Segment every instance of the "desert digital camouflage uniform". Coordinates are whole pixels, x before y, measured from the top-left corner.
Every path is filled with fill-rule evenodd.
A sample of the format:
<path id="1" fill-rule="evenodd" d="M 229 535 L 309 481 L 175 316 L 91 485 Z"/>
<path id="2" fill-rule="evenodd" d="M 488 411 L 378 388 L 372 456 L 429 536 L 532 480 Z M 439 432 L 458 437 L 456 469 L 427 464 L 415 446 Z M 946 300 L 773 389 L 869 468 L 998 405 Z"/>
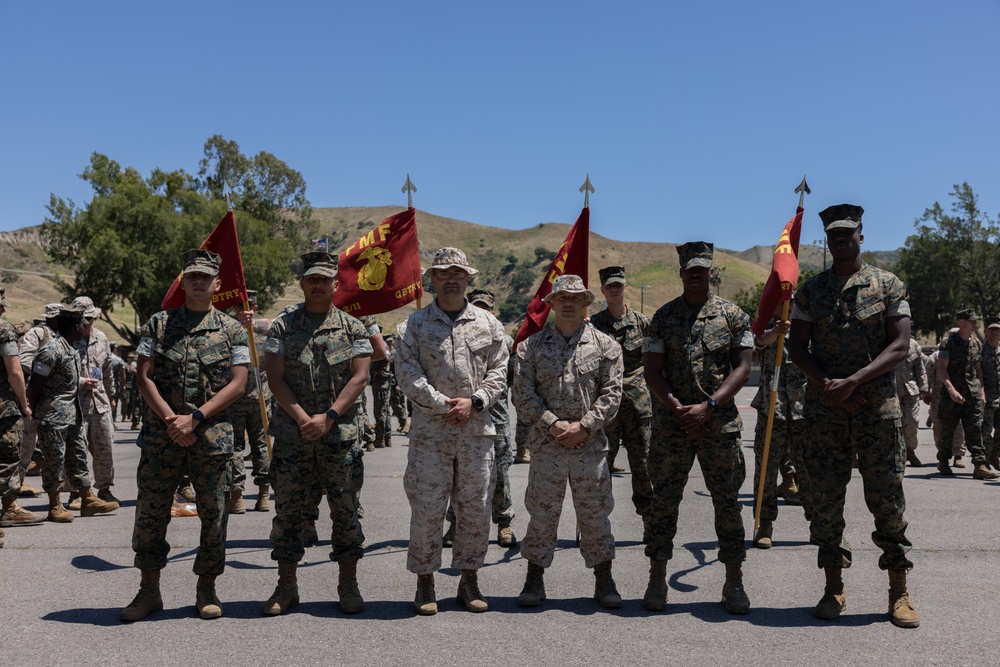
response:
<path id="1" fill-rule="evenodd" d="M 38 350 L 50 340 L 56 336 L 56 332 L 44 322 L 29 329 L 21 339 L 19 347 L 19 358 L 26 384 L 29 379 L 35 356 Z M 25 422 L 21 441 L 19 469 L 22 482 L 37 446 L 37 419 L 30 419 Z M 44 313 L 44 318 L 55 318 L 58 314 L 62 304 L 47 304 Z"/>
<path id="2" fill-rule="evenodd" d="M 777 475 L 782 461 L 788 456 L 793 463 L 806 520 L 811 519 L 811 500 L 809 480 L 803 453 L 804 417 L 805 376 L 792 361 L 786 344 L 783 351 L 782 363 L 776 395 L 775 411 L 768 458 L 767 475 L 760 516 L 761 521 L 774 522 L 778 515 L 777 492 Z M 754 345 L 760 359 L 761 373 L 757 391 L 750 405 L 757 410 L 754 445 L 755 469 L 753 486 L 755 501 L 759 483 L 769 408 L 778 344 L 777 340 L 766 346 Z"/>
<path id="3" fill-rule="evenodd" d="M 852 413 L 828 397 L 822 387 L 807 384 L 805 410 L 805 454 L 813 501 L 811 540 L 819 546 L 818 563 L 819 568 L 850 568 L 851 548 L 844 536 L 844 504 L 855 452 L 864 484 L 865 501 L 874 519 L 873 543 L 884 551 L 879 561 L 880 569 L 907 572 L 913 567 L 906 554 L 912 546 L 905 535 L 903 479 L 905 467 L 905 450 L 900 421 L 900 411 L 893 373 L 888 372 L 859 386 L 853 391 L 866 402 Z M 875 359 L 889 345 L 886 334 L 887 318 L 910 315 L 904 283 L 893 274 L 865 264 L 850 277 L 838 277 L 831 268 L 810 279 L 797 291 L 792 319 L 812 322 L 811 352 L 819 364 L 832 378 L 846 378 Z"/>
<path id="4" fill-rule="evenodd" d="M 996 459 L 1000 445 L 1000 346 L 994 348 L 985 343 L 982 350 L 981 363 L 985 401 L 982 434 L 984 447 L 992 465 L 996 463 Z M 1000 318 L 986 318 L 987 327 L 992 328 L 1000 325 Z"/>
<path id="5" fill-rule="evenodd" d="M 159 570 L 165 567 L 170 546 L 166 539 L 173 497 L 182 477 L 187 476 L 195 489 L 198 515 L 201 522 L 200 546 L 192 570 L 200 576 L 217 576 L 223 572 L 225 564 L 225 544 L 228 520 L 226 482 L 234 444 L 233 426 L 225 410 L 200 422 L 195 431 L 196 443 L 183 448 L 169 438 L 166 423 L 151 409 L 147 409 L 136 444 L 142 449 L 137 474 L 138 493 L 132 543 L 135 554 L 134 565 L 141 570 Z M 155 313 L 141 330 L 137 354 L 154 360 L 153 381 L 159 393 L 175 414 L 191 414 L 223 389 L 231 381 L 231 367 L 250 364 L 247 332 L 236 320 L 213 308 L 205 313 L 189 312 L 185 306 Z"/>
<path id="6" fill-rule="evenodd" d="M 490 313 L 468 303 L 453 321 L 434 301 L 409 317 L 407 326 L 397 341 L 396 373 L 399 386 L 414 405 L 404 486 L 411 508 L 410 537 L 406 569 L 421 576 L 440 570 L 443 526 L 449 499 L 455 508 L 457 529 L 453 547 L 452 568 L 476 571 L 482 566 L 488 546 L 491 514 L 491 495 L 495 485 L 494 444 L 496 429 L 488 410 L 472 411 L 470 420 L 459 426 L 442 419 L 448 410 L 447 397 L 476 396 L 490 407 L 504 390 L 509 359 L 501 323 Z"/>
<path id="7" fill-rule="evenodd" d="M 276 513 L 270 535 L 272 560 L 298 562 L 304 554 L 302 527 L 316 512 L 320 494 L 326 493 L 332 522 L 330 559 L 336 561 L 362 558 L 364 537 L 356 513 L 352 486 L 358 437 L 355 408 L 341 415 L 334 427 L 318 440 L 309 442 L 302 438 L 297 423 L 276 403 L 267 432 L 274 438 L 270 475 L 274 489 Z M 280 314 L 272 323 L 265 346 L 265 353 L 284 357 L 284 379 L 306 413 L 312 415 L 325 413 L 351 378 L 351 364 L 354 357 L 372 355 L 368 331 L 360 321 L 335 308 L 324 314 L 307 313 L 302 303 Z"/>
<path id="8" fill-rule="evenodd" d="M 5 364 L 0 363 L 0 497 L 17 496 L 21 487 L 21 477 L 19 473 L 20 450 L 23 427 L 23 419 L 10 383 L 8 372 Z M 13 326 L 5 319 L 0 319 L 0 357 L 18 357 L 17 333 Z"/>
<path id="9" fill-rule="evenodd" d="M 653 403 L 652 437 L 650 447 L 649 470 L 654 492 L 650 537 L 644 553 L 654 561 L 667 561 L 672 557 L 679 505 L 696 455 L 714 504 L 716 532 L 719 540 L 719 561 L 726 564 L 742 563 L 746 556 L 745 535 L 738 495 L 746 474 L 740 434 L 742 422 L 734 400 L 719 404 L 706 421 L 707 434 L 692 440 L 682 428 L 678 417 L 659 401 Z M 735 304 L 710 294 L 709 299 L 695 311 L 689 306 L 682 295 L 661 307 L 653 316 L 644 341 L 644 351 L 664 354 L 663 376 L 683 406 L 705 402 L 732 372 L 731 356 L 734 351 L 753 347 L 749 317 Z"/>
<path id="10" fill-rule="evenodd" d="M 521 549 L 522 557 L 544 568 L 551 566 L 556 546 L 558 526 L 568 480 L 571 490 L 580 537 L 580 549 L 587 568 L 614 559 L 614 539 L 609 518 L 614 506 L 610 472 L 607 460 L 608 440 L 603 427 L 616 413 L 621 402 L 623 369 L 622 349 L 616 340 L 586 323 L 567 341 L 551 322 L 518 346 L 513 397 L 519 419 L 530 425 L 529 447 L 532 453 L 525 499 L 529 522 Z M 547 430 L 558 420 L 578 421 L 590 434 L 579 449 L 568 449 L 554 439 Z"/>
<path id="11" fill-rule="evenodd" d="M 244 393 L 227 409 L 234 432 L 234 447 L 231 462 L 232 488 L 244 491 L 246 484 L 246 468 L 244 460 L 244 449 L 249 444 L 254 484 L 258 486 L 269 483 L 269 462 L 263 422 L 260 406 L 259 395 L 263 393 L 266 405 L 271 398 L 266 382 L 266 374 L 264 362 L 265 336 L 255 336 L 258 357 L 257 379 L 252 368 L 248 376 Z M 258 377 L 261 384 L 258 388 Z"/>
<path id="12" fill-rule="evenodd" d="M 637 513 L 646 521 L 651 509 L 653 494 L 648 469 L 648 461 L 652 414 L 651 397 L 643 376 L 642 344 L 649 322 L 645 316 L 626 306 L 626 314 L 620 319 L 615 319 L 606 308 L 590 318 L 591 324 L 600 331 L 615 338 L 621 347 L 624 366 L 623 393 L 620 407 L 614 419 L 605 426 L 610 449 L 617 450 L 620 443 L 624 444 L 628 457 L 632 486 L 632 500 Z M 614 460 L 614 455 L 609 455 L 610 460 Z"/>
<path id="13" fill-rule="evenodd" d="M 965 341 L 956 331 L 940 343 L 938 362 L 947 364 L 948 375 L 953 386 L 964 399 L 964 403 L 956 403 L 951 398 L 945 385 L 941 385 L 937 417 L 940 422 L 942 434 L 952 433 L 961 423 L 965 444 L 974 466 L 986 463 L 986 452 L 983 445 L 982 428 L 984 407 L 983 387 L 976 369 L 982 355 L 982 343 L 976 335 Z M 951 450 L 944 441 L 945 437 L 938 441 L 937 460 L 941 463 L 948 463 L 951 457 Z"/>
<path id="14" fill-rule="evenodd" d="M 925 367 L 930 386 L 931 400 L 929 407 L 929 420 L 936 449 L 940 451 L 943 434 L 939 414 L 939 407 L 941 402 L 943 383 L 937 378 L 937 367 L 940 351 L 936 348 L 927 358 Z M 964 430 L 957 423 L 950 439 L 952 455 L 956 458 L 961 458 L 965 452 L 965 445 Z"/>
<path id="15" fill-rule="evenodd" d="M 911 337 L 907 355 L 894 370 L 897 394 L 900 402 L 902 429 L 905 444 L 908 451 L 915 451 L 917 446 L 920 398 L 922 394 L 929 394 L 930 389 L 922 354 L 918 342 Z"/>
<path id="16" fill-rule="evenodd" d="M 80 357 L 82 378 L 94 377 L 95 369 L 100 369 L 100 382 L 95 390 L 81 389 L 79 398 L 83 417 L 83 428 L 88 448 L 92 458 L 94 487 L 101 491 L 114 486 L 114 471 L 112 451 L 114 436 L 114 429 L 111 408 L 111 398 L 114 394 L 114 370 L 109 340 L 102 331 L 92 326 L 90 335 L 77 341 L 73 345 Z M 73 301 L 73 307 L 83 311 L 85 319 L 95 317 L 100 312 L 88 297 L 79 297 Z"/>
<path id="17" fill-rule="evenodd" d="M 50 494 L 61 490 L 64 472 L 71 486 L 77 490 L 90 486 L 90 478 L 87 465 L 86 442 L 83 431 L 79 392 L 81 373 L 79 356 L 67 340 L 58 334 L 36 352 L 31 373 L 48 378 L 37 400 L 34 415 L 38 428 L 39 446 L 44 457 L 42 469 L 43 490 Z"/>

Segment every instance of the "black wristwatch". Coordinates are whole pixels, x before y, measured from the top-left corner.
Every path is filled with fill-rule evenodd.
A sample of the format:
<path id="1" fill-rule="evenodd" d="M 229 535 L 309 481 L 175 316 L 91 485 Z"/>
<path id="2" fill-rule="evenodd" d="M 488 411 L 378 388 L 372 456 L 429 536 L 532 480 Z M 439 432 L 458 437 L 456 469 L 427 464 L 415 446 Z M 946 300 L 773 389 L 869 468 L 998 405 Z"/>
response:
<path id="1" fill-rule="evenodd" d="M 708 406 L 713 409 L 717 409 L 718 405 L 717 401 L 713 398 L 710 397 L 707 402 Z"/>
<path id="2" fill-rule="evenodd" d="M 477 412 L 481 412 L 485 409 L 485 404 L 481 397 L 476 396 L 472 396 L 471 401 L 474 408 Z"/>
<path id="3" fill-rule="evenodd" d="M 331 408 L 326 411 L 326 415 L 333 421 L 336 422 L 339 418 L 339 414 L 336 410 L 331 407 Z"/>
<path id="4" fill-rule="evenodd" d="M 200 409 L 197 409 L 192 412 L 192 417 L 198 421 L 202 421 L 206 418 Z"/>

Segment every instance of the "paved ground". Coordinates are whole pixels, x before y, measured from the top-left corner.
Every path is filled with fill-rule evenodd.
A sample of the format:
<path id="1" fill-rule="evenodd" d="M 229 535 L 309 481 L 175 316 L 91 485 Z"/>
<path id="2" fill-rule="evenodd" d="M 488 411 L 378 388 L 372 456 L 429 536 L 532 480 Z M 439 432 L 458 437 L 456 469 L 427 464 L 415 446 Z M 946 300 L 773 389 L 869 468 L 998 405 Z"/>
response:
<path id="1" fill-rule="evenodd" d="M 972 481 L 970 467 L 953 479 L 938 478 L 933 467 L 907 468 L 906 489 L 914 563 L 910 587 L 924 623 L 918 630 L 900 630 L 886 621 L 887 578 L 877 567 L 878 552 L 870 541 L 871 524 L 857 473 L 848 493 L 848 536 L 855 550 L 855 566 L 846 573 L 849 611 L 837 622 L 820 622 L 810 614 L 824 586 L 800 507 L 782 506 L 775 530 L 775 549 L 751 550 L 744 571 L 754 610 L 746 617 L 731 617 L 718 604 L 725 569 L 717 562 L 711 508 L 700 471 L 694 467 L 682 509 L 675 559 L 669 563 L 670 603 L 666 613 L 649 614 L 641 606 L 648 565 L 640 545 L 641 523 L 631 508 L 628 475 L 615 476 L 616 508 L 611 519 L 619 546 L 614 572 L 626 605 L 618 611 L 601 610 L 592 600 L 593 578 L 574 548 L 573 515 L 569 504 L 562 520 L 560 551 L 545 578 L 549 600 L 537 611 L 515 606 L 527 566 L 517 553 L 492 545 L 480 580 L 492 611 L 476 616 L 461 610 L 453 598 L 458 572 L 444 569 L 436 581 L 442 610 L 436 617 L 415 617 L 411 609 L 415 577 L 404 570 L 409 511 L 402 487 L 407 439 L 396 434 L 393 447 L 366 455 L 367 482 L 363 494 L 367 550 L 358 572 L 367 607 L 361 616 L 343 617 L 335 600 L 336 568 L 328 559 L 328 540 L 309 550 L 300 570 L 301 605 L 284 617 L 262 618 L 258 606 L 272 591 L 277 573 L 266 542 L 273 513 L 250 513 L 230 519 L 227 570 L 218 585 L 226 616 L 216 621 L 199 621 L 193 609 L 195 577 L 190 570 L 198 537 L 198 519 L 178 517 L 171 525 L 172 560 L 163 574 L 165 610 L 138 624 L 119 625 L 117 615 L 139 585 L 130 547 L 138 456 L 134 432 L 118 431 L 116 494 L 127 502 L 116 515 L 7 530 L 7 547 L 0 551 L 7 613 L 0 665 L 142 664 L 147 665 L 274 664 L 433 665 L 522 664 L 542 665 L 737 664 L 793 664 L 854 665 L 905 660 L 906 664 L 993 665 L 1000 663 L 1000 649 L 993 634 L 1000 620 L 993 588 L 1000 565 L 997 535 L 997 484 Z M 751 497 L 753 410 L 743 409 L 745 455 L 751 460 L 743 493 L 747 531 L 752 527 Z M 522 535 L 528 518 L 522 505 L 528 466 L 512 466 L 517 534 Z M 930 431 L 922 428 L 920 454 L 925 461 L 933 460 Z M 30 510 L 45 510 L 39 498 L 24 503 Z M 737 402 L 747 407 L 753 390 L 745 389 Z M 320 523 L 320 537 L 330 528 L 326 516 Z"/>

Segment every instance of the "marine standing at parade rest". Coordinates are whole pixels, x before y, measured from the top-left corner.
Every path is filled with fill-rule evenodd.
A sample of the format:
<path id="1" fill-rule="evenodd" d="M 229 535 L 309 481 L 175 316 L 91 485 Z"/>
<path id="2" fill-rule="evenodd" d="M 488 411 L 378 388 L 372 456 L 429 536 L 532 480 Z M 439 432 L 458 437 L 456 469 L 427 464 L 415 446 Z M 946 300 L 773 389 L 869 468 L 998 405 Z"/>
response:
<path id="1" fill-rule="evenodd" d="M 526 580 L 517 604 L 532 608 L 545 599 L 543 571 L 551 565 L 556 547 L 558 526 L 568 481 L 571 490 L 585 566 L 595 571 L 595 600 L 604 608 L 619 608 L 623 603 L 611 574 L 616 547 L 609 518 L 615 504 L 607 455 L 608 440 L 602 426 L 615 416 L 621 402 L 623 367 L 621 347 L 616 340 L 583 321 L 587 308 L 596 298 L 579 276 L 568 274 L 557 277 L 544 300 L 555 314 L 555 321 L 519 344 L 514 377 L 514 401 L 520 419 L 531 425 L 529 445 L 533 453 L 524 503 L 530 517 L 520 554 L 529 562 Z"/>
<path id="2" fill-rule="evenodd" d="M 792 357 L 810 381 L 805 394 L 805 455 L 813 499 L 811 541 L 819 546 L 818 564 L 826 573 L 825 593 L 813 611 L 816 618 L 835 620 L 847 606 L 841 570 L 852 565 L 851 547 L 844 537 L 844 504 L 855 455 L 863 483 L 866 504 L 874 519 L 873 543 L 883 551 L 878 567 L 889 572 L 889 613 L 893 623 L 901 627 L 917 627 L 920 621 L 907 592 L 906 574 L 913 566 L 906 554 L 912 546 L 905 534 L 903 479 L 905 468 L 905 449 L 900 420 L 900 409 L 892 370 L 908 353 L 910 334 L 910 311 L 903 282 L 892 273 L 867 265 L 861 258 L 863 207 L 842 203 L 819 212 L 834 265 L 810 279 L 796 292 L 789 343 Z"/>
<path id="3" fill-rule="evenodd" d="M 947 337 L 939 346 L 939 355 L 936 371 L 938 379 L 942 384 L 938 415 L 944 437 L 939 439 L 937 456 L 939 473 L 946 476 L 954 475 L 949 464 L 950 447 L 946 446 L 947 435 L 953 433 L 960 422 L 965 436 L 965 444 L 973 463 L 973 479 L 992 480 L 1000 478 L 1000 473 L 989 470 L 983 441 L 982 430 L 985 396 L 983 385 L 983 370 L 981 364 L 982 344 L 975 334 L 979 318 L 973 310 L 961 310 L 956 315 L 958 330 Z"/>
<path id="4" fill-rule="evenodd" d="M 409 316 L 406 328 L 397 343 L 397 379 L 403 392 L 414 404 L 404 488 L 411 507 L 411 516 L 407 568 L 418 576 L 414 605 L 418 614 L 428 615 L 437 613 L 434 573 L 441 567 L 442 531 L 449 498 L 457 516 L 451 566 L 462 571 L 457 598 L 472 612 L 485 612 L 489 606 L 478 587 L 478 571 L 485 561 L 490 533 L 491 501 L 495 481 L 494 452 L 495 426 L 488 410 L 506 387 L 508 356 L 502 324 L 487 311 L 467 303 L 465 296 L 470 278 L 477 273 L 460 249 L 448 247 L 436 251 L 432 265 L 425 271 L 433 285 L 436 297 L 429 305 Z"/>
<path id="5" fill-rule="evenodd" d="M 330 559 L 339 564 L 338 596 L 343 613 L 361 613 L 364 603 L 357 581 L 357 563 L 363 555 L 363 536 L 355 509 L 352 485 L 358 430 L 354 414 L 356 400 L 367 385 L 372 347 L 364 324 L 333 306 L 332 300 L 336 284 L 337 257 L 325 252 L 315 251 L 302 255 L 303 269 L 299 283 L 305 301 L 283 312 L 272 322 L 264 349 L 270 389 L 278 408 L 274 412 L 267 431 L 274 439 L 274 453 L 270 471 L 275 497 L 275 511 L 270 538 L 273 549 L 270 557 L 278 563 L 278 585 L 261 609 L 264 615 L 279 615 L 299 602 L 296 567 L 304 554 L 303 529 L 316 511 L 322 492 L 327 495 L 332 525 Z"/>
<path id="6" fill-rule="evenodd" d="M 651 392 L 655 395 L 649 469 L 654 492 L 650 538 L 645 551 L 650 560 L 650 580 L 643 599 L 646 610 L 664 610 L 667 602 L 666 563 L 673 555 L 673 543 L 677 528 L 678 510 L 693 462 L 697 457 L 714 506 L 716 531 L 719 541 L 719 561 L 725 564 L 726 576 L 721 599 L 728 613 L 747 614 L 751 604 L 743 587 L 742 564 L 746 556 L 739 490 L 746 474 L 740 436 L 742 421 L 733 398 L 749 378 L 753 343 L 749 317 L 736 305 L 710 293 L 714 248 L 710 242 L 690 242 L 677 247 L 683 294 L 660 308 L 653 317 L 644 342 L 644 375 Z"/>
<path id="7" fill-rule="evenodd" d="M 624 266 L 611 266 L 600 269 L 601 289 L 608 307 L 591 317 L 591 324 L 600 331 L 615 338 L 621 347 L 624 366 L 623 393 L 618 414 L 604 427 L 609 441 L 609 464 L 613 466 L 619 446 L 624 446 L 628 456 L 632 487 L 632 501 L 643 522 L 642 542 L 647 543 L 649 535 L 649 520 L 653 494 L 647 466 L 648 462 L 652 414 L 650 394 L 643 377 L 642 345 L 650 321 L 645 316 L 635 311 L 624 302 L 627 288 Z"/>
<path id="8" fill-rule="evenodd" d="M 212 296 L 222 287 L 218 276 L 220 256 L 203 248 L 184 252 L 184 266 L 180 284 L 186 298 L 183 306 L 154 314 L 140 331 L 136 381 L 147 406 L 137 445 L 142 449 L 137 472 L 138 492 L 132 541 L 135 567 L 142 571 L 139 593 L 120 615 L 122 622 L 133 622 L 163 608 L 159 582 L 171 546 L 166 539 L 174 494 L 182 477 L 187 476 L 193 484 L 201 527 L 199 547 L 192 569 L 198 577 L 195 605 L 202 620 L 221 617 L 223 609 L 215 591 L 215 580 L 224 570 L 227 527 L 227 474 L 235 436 L 226 409 L 244 392 L 250 358 L 247 333 L 237 321 L 212 307 Z"/>

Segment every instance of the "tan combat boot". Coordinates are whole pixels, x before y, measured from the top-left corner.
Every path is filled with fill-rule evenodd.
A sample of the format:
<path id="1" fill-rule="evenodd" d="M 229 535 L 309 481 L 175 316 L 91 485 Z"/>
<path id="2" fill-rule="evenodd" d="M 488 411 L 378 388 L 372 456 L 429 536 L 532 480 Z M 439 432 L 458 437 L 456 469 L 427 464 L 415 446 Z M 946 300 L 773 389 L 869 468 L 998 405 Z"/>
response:
<path id="1" fill-rule="evenodd" d="M 484 612 L 488 610 L 488 604 L 478 587 L 478 575 L 477 570 L 462 570 L 461 577 L 458 588 L 457 597 L 458 601 L 464 605 L 468 611 L 476 613 Z"/>
<path id="2" fill-rule="evenodd" d="M 70 491 L 68 501 L 65 506 L 67 510 L 74 511 L 80 511 L 82 502 L 79 492 L 75 491 Z"/>
<path id="3" fill-rule="evenodd" d="M 814 617 L 826 620 L 836 620 L 842 612 L 846 610 L 846 595 L 842 578 L 842 568 L 825 567 L 826 584 L 823 596 L 814 609 Z"/>
<path id="4" fill-rule="evenodd" d="M 299 603 L 299 594 L 297 586 L 297 563 L 293 561 L 278 561 L 278 583 L 270 598 L 263 603 L 261 611 L 263 615 L 272 616 L 282 614 Z"/>
<path id="5" fill-rule="evenodd" d="M 747 614 L 750 610 L 750 602 L 743 586 L 742 575 L 742 563 L 726 563 L 726 579 L 722 593 L 722 602 L 725 606 L 726 610 L 731 614 Z"/>
<path id="6" fill-rule="evenodd" d="M 138 593 L 128 606 L 121 611 L 119 617 L 122 622 L 134 622 L 143 619 L 151 613 L 163 610 L 163 603 L 159 588 L 160 576 L 160 570 L 142 570 L 141 575 L 141 581 Z"/>
<path id="7" fill-rule="evenodd" d="M 19 497 L 26 498 L 31 498 L 38 497 L 42 494 L 42 490 L 34 487 L 22 481 L 19 493 Z"/>
<path id="8" fill-rule="evenodd" d="M 404 418 L 399 428 L 399 433 L 402 435 L 408 435 L 409 428 L 409 424 L 408 419 Z"/>
<path id="9" fill-rule="evenodd" d="M 753 546 L 759 549 L 768 549 L 772 547 L 773 522 L 762 520 L 754 537 Z"/>
<path id="10" fill-rule="evenodd" d="M 196 503 L 196 493 L 190 481 L 186 478 L 184 478 L 183 482 L 177 490 L 177 493 L 182 496 L 183 499 L 189 503 Z"/>
<path id="11" fill-rule="evenodd" d="M 49 509 L 47 517 L 47 521 L 62 523 L 68 523 L 73 521 L 74 517 L 63 505 L 60 499 L 60 493 L 57 491 L 48 493 L 49 499 Z"/>
<path id="12" fill-rule="evenodd" d="M 246 513 L 245 503 L 243 497 L 242 490 L 234 487 L 230 492 L 228 504 L 228 513 L 231 515 L 241 515 Z"/>
<path id="13" fill-rule="evenodd" d="M 955 456 L 953 462 L 953 467 L 958 468 L 965 468 L 966 464 L 961 456 Z"/>
<path id="14" fill-rule="evenodd" d="M 200 575 L 198 581 L 196 589 L 196 606 L 200 618 L 206 620 L 222 617 L 223 611 L 215 590 L 215 582 L 216 576 L 212 575 Z"/>
<path id="15" fill-rule="evenodd" d="M 889 605 L 888 612 L 891 618 L 891 622 L 898 627 L 905 628 L 917 628 L 920 623 L 920 618 L 910 599 L 906 581 L 906 572 L 899 570 L 888 570 L 890 583 L 889 594 Z"/>
<path id="16" fill-rule="evenodd" d="M 975 464 L 973 475 L 972 474 L 973 479 L 982 480 L 994 480 L 1000 478 L 1000 472 L 993 471 L 984 463 Z"/>
<path id="17" fill-rule="evenodd" d="M 616 584 L 612 576 L 612 561 L 609 560 L 602 563 L 597 564 L 594 569 L 595 581 L 595 587 L 594 598 L 602 608 L 616 609 L 622 607 L 622 599 L 616 588 Z"/>
<path id="18" fill-rule="evenodd" d="M 254 511 L 261 512 L 266 512 L 270 511 L 269 485 L 268 483 L 258 484 L 258 496 L 254 507 Z"/>
<path id="19" fill-rule="evenodd" d="M 528 569 L 524 586 L 518 597 L 518 606 L 523 607 L 538 607 L 546 598 L 544 583 L 544 567 L 528 562 Z"/>
<path id="20" fill-rule="evenodd" d="M 38 524 L 46 520 L 43 516 L 29 511 L 21 507 L 16 500 L 17 494 L 11 493 L 2 498 L 2 511 L 0 511 L 0 527 L 12 527 Z"/>
<path id="21" fill-rule="evenodd" d="M 417 582 L 417 589 L 414 601 L 414 607 L 417 613 L 421 615 L 434 615 L 438 611 L 436 599 L 434 577 L 433 573 L 429 574 L 418 575 Z"/>
<path id="22" fill-rule="evenodd" d="M 346 614 L 355 614 L 363 611 L 364 601 L 360 591 L 357 579 L 357 568 L 358 558 L 346 558 L 338 561 L 339 569 L 339 578 L 337 590 L 342 612 Z"/>
<path id="23" fill-rule="evenodd" d="M 515 465 L 516 464 L 530 463 L 531 458 L 530 451 L 526 448 L 518 448 L 516 451 L 516 455 L 514 461 Z"/>
<path id="24" fill-rule="evenodd" d="M 89 486 L 79 490 L 81 502 L 80 513 L 81 517 L 91 517 L 99 514 L 110 513 L 120 508 L 119 503 L 105 501 L 95 496 Z"/>
<path id="25" fill-rule="evenodd" d="M 497 542 L 498 545 L 506 548 L 513 548 L 517 546 L 517 540 L 512 528 L 508 523 L 507 525 L 498 525 Z"/>
<path id="26" fill-rule="evenodd" d="M 666 580 L 666 569 L 667 561 L 650 559 L 649 580 L 644 596 L 643 601 L 644 608 L 649 611 L 662 611 L 666 609 L 668 596 L 668 586 Z"/>

